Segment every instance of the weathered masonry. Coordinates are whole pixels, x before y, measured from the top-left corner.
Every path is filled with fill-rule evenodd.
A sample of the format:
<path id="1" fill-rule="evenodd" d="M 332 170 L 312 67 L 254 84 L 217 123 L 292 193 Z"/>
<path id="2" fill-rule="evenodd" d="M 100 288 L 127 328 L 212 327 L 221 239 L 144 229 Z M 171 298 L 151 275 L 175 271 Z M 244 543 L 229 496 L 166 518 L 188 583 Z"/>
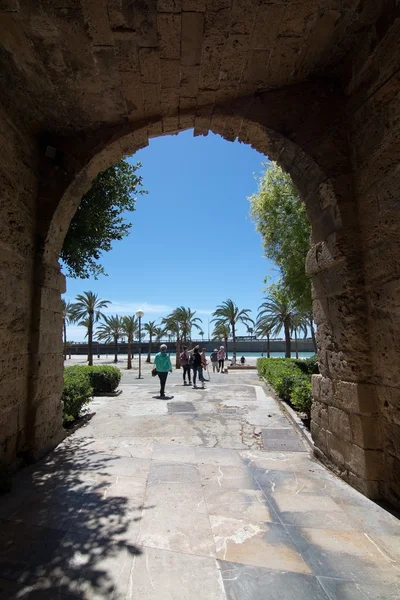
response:
<path id="1" fill-rule="evenodd" d="M 72 216 L 94 176 L 122 156 L 145 146 L 150 138 L 192 128 L 195 136 L 214 132 L 231 141 L 237 138 L 278 161 L 292 176 L 306 204 L 313 230 L 313 246 L 306 265 L 313 282 L 321 376 L 315 378 L 312 430 L 318 454 L 334 465 L 343 477 L 372 498 L 383 497 L 400 504 L 400 220 L 400 6 L 398 0 L 3 0 L 0 4 L 1 51 L 0 142 L 1 220 L 0 287 L 1 365 L 0 408 L 1 460 L 14 464 L 22 456 L 38 457 L 62 437 L 60 396 L 62 383 L 61 296 L 65 284 L 58 265 L 59 251 Z"/>

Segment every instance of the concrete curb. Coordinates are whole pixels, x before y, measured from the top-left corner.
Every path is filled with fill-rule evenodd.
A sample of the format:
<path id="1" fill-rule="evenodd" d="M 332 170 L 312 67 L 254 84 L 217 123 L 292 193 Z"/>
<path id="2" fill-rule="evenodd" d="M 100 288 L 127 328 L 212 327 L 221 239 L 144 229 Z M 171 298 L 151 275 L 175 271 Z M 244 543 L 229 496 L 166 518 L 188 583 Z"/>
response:
<path id="1" fill-rule="evenodd" d="M 266 386 L 273 397 L 278 403 L 281 408 L 285 413 L 287 417 L 292 424 L 300 435 L 310 448 L 313 453 L 315 448 L 312 438 L 311 434 L 306 427 L 305 427 L 297 413 L 286 403 L 279 397 L 267 381 L 262 376 L 260 378 Z"/>

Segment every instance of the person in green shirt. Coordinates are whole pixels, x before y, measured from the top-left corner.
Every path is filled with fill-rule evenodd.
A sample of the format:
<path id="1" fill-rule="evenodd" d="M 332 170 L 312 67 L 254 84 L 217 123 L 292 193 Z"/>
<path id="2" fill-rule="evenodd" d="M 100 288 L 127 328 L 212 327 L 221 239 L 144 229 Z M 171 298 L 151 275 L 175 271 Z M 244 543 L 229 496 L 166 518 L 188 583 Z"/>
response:
<path id="1" fill-rule="evenodd" d="M 165 398 L 165 388 L 168 372 L 172 372 L 172 365 L 169 356 L 167 352 L 167 347 L 164 343 L 160 347 L 160 352 L 155 355 L 154 361 L 155 367 L 157 371 L 158 376 L 160 380 L 160 398 Z"/>

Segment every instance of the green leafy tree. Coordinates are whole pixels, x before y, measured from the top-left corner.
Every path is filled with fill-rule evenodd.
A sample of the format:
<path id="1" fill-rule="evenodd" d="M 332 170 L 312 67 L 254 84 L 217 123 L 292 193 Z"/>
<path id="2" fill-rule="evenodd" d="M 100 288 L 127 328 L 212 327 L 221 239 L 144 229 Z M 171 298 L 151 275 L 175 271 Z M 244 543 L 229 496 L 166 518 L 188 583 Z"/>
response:
<path id="1" fill-rule="evenodd" d="M 120 316 L 116 315 L 111 315 L 109 316 L 103 316 L 104 321 L 98 328 L 96 333 L 97 335 L 97 339 L 109 343 L 113 342 L 115 347 L 114 363 L 118 363 L 118 342 L 119 340 L 125 332 L 124 331 L 122 320 Z"/>
<path id="2" fill-rule="evenodd" d="M 142 187 L 142 177 L 136 174 L 141 164 L 132 165 L 124 159 L 98 175 L 94 180 L 91 188 L 83 197 L 68 230 L 61 253 L 61 258 L 66 267 L 68 276 L 82 278 L 97 277 L 105 272 L 103 268 L 98 262 L 102 253 L 110 250 L 114 241 L 123 239 L 129 234 L 132 224 L 125 221 L 122 213 L 135 210 L 135 195 L 147 193 Z"/>
<path id="3" fill-rule="evenodd" d="M 236 360 L 236 328 L 238 323 L 241 322 L 247 326 L 250 324 L 254 325 L 253 321 L 249 316 L 250 309 L 239 309 L 235 303 L 230 298 L 218 306 L 212 315 L 216 318 L 212 320 L 218 324 L 229 324 L 231 328 L 233 347 L 233 356 Z"/>
<path id="4" fill-rule="evenodd" d="M 93 332 L 94 324 L 104 317 L 102 310 L 108 306 L 109 301 L 100 299 L 97 294 L 90 291 L 88 292 L 84 292 L 76 297 L 76 301 L 72 305 L 71 310 L 72 320 L 80 325 L 86 327 L 88 340 L 88 362 L 91 367 L 93 364 Z"/>
<path id="5" fill-rule="evenodd" d="M 300 199 L 289 175 L 282 170 L 276 163 L 272 162 L 265 165 L 265 174 L 260 179 L 258 192 L 249 198 L 251 205 L 251 215 L 255 222 L 257 231 L 261 233 L 266 256 L 277 264 L 281 272 L 283 285 L 299 310 L 312 312 L 311 283 L 305 272 L 305 259 L 311 243 L 311 226 L 307 216 L 304 203 Z"/>
<path id="6" fill-rule="evenodd" d="M 62 299 L 63 313 L 63 339 L 64 361 L 67 357 L 67 324 L 74 322 L 74 320 L 72 308 L 73 304 L 68 301 L 68 302 L 64 299 Z"/>
<path id="7" fill-rule="evenodd" d="M 223 322 L 216 322 L 212 335 L 213 336 L 213 340 L 224 341 L 226 358 L 228 358 L 228 341 L 230 334 L 230 325 Z"/>
<path id="8" fill-rule="evenodd" d="M 138 323 L 137 319 L 133 316 L 124 316 L 121 320 L 123 335 L 127 336 L 128 351 L 127 366 L 128 370 L 132 368 L 132 347 L 134 339 L 138 331 Z"/>
<path id="9" fill-rule="evenodd" d="M 151 353 L 153 337 L 157 337 L 158 332 L 158 328 L 155 321 L 148 321 L 150 322 L 144 324 L 144 328 L 145 332 L 149 335 L 149 340 L 148 353 L 146 361 L 147 363 L 151 363 Z"/>

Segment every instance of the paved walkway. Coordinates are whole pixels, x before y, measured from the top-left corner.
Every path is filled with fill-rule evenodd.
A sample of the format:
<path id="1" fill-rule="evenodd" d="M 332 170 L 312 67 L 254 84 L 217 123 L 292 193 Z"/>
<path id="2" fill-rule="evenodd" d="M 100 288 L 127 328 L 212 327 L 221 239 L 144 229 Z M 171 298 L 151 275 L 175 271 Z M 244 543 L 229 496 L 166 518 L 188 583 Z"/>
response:
<path id="1" fill-rule="evenodd" d="M 310 457 L 306 448 L 254 372 L 236 374 L 215 375 L 205 391 L 183 388 L 179 372 L 170 376 L 166 390 L 174 397 L 166 401 L 154 399 L 158 383 L 147 374 L 141 382 L 125 372 L 120 397 L 94 399 L 93 408 L 97 413 L 53 452 L 46 460 L 18 474 L 12 492 L 0 500 L 0 599 L 53 599 L 57 598 L 161 600 L 377 600 L 400 598 L 400 522 L 332 475 Z"/>

